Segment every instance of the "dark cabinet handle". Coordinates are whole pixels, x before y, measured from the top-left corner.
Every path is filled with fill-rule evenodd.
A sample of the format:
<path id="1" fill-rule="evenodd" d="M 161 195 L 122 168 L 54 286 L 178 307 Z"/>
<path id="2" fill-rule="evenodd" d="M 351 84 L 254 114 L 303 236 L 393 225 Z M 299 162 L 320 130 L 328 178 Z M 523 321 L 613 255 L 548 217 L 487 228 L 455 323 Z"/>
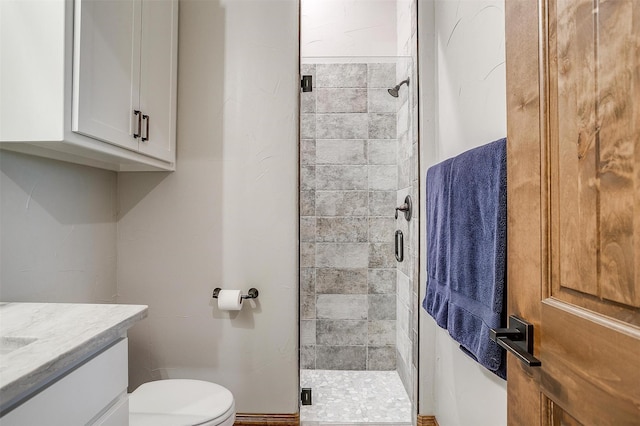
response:
<path id="1" fill-rule="evenodd" d="M 142 116 L 141 111 L 137 110 L 134 110 L 134 115 L 137 116 L 137 128 L 136 132 L 134 132 L 133 136 L 134 138 L 138 138 L 140 137 L 141 129 L 141 124 Z"/>
<path id="2" fill-rule="evenodd" d="M 149 133 L 149 125 L 150 119 L 149 115 L 142 115 L 142 119 L 145 120 L 146 120 L 146 129 L 145 136 L 141 138 L 141 141 L 148 141 L 150 136 Z"/>
<path id="3" fill-rule="evenodd" d="M 531 367 L 537 367 L 541 366 L 541 361 L 533 356 L 533 325 L 513 315 L 509 317 L 509 328 L 490 329 L 490 339 L 506 350 L 514 355 L 521 361 Z"/>

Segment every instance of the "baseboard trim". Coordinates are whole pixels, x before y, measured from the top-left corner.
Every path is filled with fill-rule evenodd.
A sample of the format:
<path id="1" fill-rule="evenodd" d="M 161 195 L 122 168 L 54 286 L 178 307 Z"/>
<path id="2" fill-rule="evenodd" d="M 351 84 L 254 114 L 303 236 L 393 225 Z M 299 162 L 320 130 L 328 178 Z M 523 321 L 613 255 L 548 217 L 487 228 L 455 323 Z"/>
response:
<path id="1" fill-rule="evenodd" d="M 287 414 L 246 414 L 238 413 L 233 426 L 299 426 L 300 422 L 299 413 Z"/>
<path id="2" fill-rule="evenodd" d="M 300 424 L 299 413 L 289 414 L 236 414 L 236 419 L 233 426 L 299 426 Z M 439 426 L 436 417 L 432 415 L 417 415 L 417 426 Z"/>
<path id="3" fill-rule="evenodd" d="M 439 426 L 435 416 L 431 415 L 418 415 L 417 420 L 417 426 Z"/>

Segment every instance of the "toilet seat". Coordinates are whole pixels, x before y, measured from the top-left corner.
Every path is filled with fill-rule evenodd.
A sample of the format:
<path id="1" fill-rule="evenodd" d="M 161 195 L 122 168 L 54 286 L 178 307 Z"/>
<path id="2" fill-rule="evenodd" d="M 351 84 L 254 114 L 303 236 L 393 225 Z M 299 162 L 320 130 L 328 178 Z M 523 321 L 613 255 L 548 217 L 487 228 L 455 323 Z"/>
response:
<path id="1" fill-rule="evenodd" d="M 232 426 L 235 419 L 235 405 L 233 395 L 225 388 L 214 383 L 199 380 L 177 379 L 169 379 L 145 383 L 136 389 L 129 397 L 129 418 L 131 426 Z"/>

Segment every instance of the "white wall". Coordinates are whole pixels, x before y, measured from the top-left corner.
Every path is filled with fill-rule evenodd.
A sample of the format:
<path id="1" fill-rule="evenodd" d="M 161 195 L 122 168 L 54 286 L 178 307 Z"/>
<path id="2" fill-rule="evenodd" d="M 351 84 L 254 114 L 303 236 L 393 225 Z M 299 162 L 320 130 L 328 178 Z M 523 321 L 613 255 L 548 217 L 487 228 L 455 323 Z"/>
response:
<path id="1" fill-rule="evenodd" d="M 417 39 L 417 20 L 416 11 L 417 0 L 395 0 L 396 6 L 396 18 L 397 26 L 396 45 L 397 43 L 396 51 L 398 56 L 412 56 L 417 54 Z"/>
<path id="2" fill-rule="evenodd" d="M 296 0 L 181 0 L 180 5 L 179 37 L 177 171 L 173 173 L 120 173 L 118 181 L 119 216 L 118 225 L 118 302 L 149 304 L 149 317 L 131 330 L 130 338 L 131 388 L 151 379 L 182 377 L 210 380 L 229 388 L 235 395 L 238 413 L 294 413 L 298 411 L 298 214 L 297 203 L 298 179 L 298 4 Z M 236 314 L 218 311 L 210 295 L 215 287 L 260 290 L 259 299 Z"/>
<path id="3" fill-rule="evenodd" d="M 421 147 L 422 159 L 420 175 L 423 183 L 423 200 L 426 169 L 433 164 L 472 148 L 506 136 L 506 89 L 504 59 L 504 0 L 478 0 L 468 1 L 438 0 L 421 0 L 419 4 L 419 18 L 421 93 Z M 506 425 L 506 383 L 464 355 L 445 330 L 440 329 L 426 312 L 421 308 L 420 365 L 420 414 L 435 414 L 441 426 L 463 426 L 467 425 L 490 426 Z M 421 283 L 425 282 L 424 257 L 427 249 L 422 238 L 422 252 Z M 424 284 L 422 284 L 421 301 L 424 296 Z M 421 215 L 425 218 L 423 202 Z"/>
<path id="4" fill-rule="evenodd" d="M 114 302 L 116 295 L 116 174 L 112 172 L 4 151 L 0 151 L 0 302 L 72 302 L 103 303 Z"/>
<path id="5" fill-rule="evenodd" d="M 355 57 L 396 56 L 397 52 L 396 40 L 397 32 L 396 9 L 396 0 L 301 0 L 301 26 L 304 30 L 301 34 L 301 51 L 303 57 Z"/>

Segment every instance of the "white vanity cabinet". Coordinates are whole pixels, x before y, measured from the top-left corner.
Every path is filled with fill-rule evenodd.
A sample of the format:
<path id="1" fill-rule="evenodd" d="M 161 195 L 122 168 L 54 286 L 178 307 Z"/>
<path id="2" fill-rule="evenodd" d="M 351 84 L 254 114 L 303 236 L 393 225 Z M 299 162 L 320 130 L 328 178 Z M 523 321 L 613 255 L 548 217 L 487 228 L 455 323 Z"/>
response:
<path id="1" fill-rule="evenodd" d="M 175 170 L 178 0 L 38 0 L 26 2 L 22 0 L 1 0 L 0 8 L 0 148 L 17 151 L 119 171 Z"/>
<path id="2" fill-rule="evenodd" d="M 64 426 L 79 425 L 128 426 L 128 345 L 127 332 L 135 324 L 147 316 L 148 307 L 143 305 L 61 303 L 0 303 L 0 426 L 29 426 L 33 425 Z"/>
<path id="3" fill-rule="evenodd" d="M 83 425 L 113 425 L 124 426 L 128 425 L 128 397 L 126 392 L 128 382 L 127 339 L 124 338 L 73 369 L 55 382 L 30 398 L 19 406 L 0 418 L 0 425 L 7 426 L 45 425 L 54 426 Z"/>

